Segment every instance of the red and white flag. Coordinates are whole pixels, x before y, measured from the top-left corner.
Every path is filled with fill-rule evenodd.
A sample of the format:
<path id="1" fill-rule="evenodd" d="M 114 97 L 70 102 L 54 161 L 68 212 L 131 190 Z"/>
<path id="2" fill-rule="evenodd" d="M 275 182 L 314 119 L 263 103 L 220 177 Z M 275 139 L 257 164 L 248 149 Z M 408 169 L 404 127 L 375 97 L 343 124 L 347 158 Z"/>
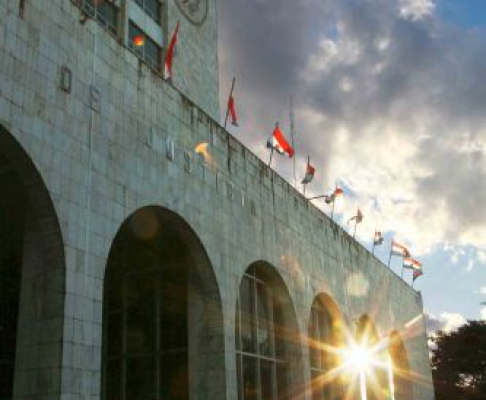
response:
<path id="1" fill-rule="evenodd" d="M 294 150 L 287 141 L 284 136 L 277 123 L 277 125 L 272 135 L 267 142 L 267 147 L 275 150 L 282 155 L 286 155 L 290 158 L 292 158 L 294 154 Z"/>
<path id="2" fill-rule="evenodd" d="M 172 78 L 172 69 L 173 61 L 175 53 L 175 48 L 177 44 L 178 40 L 178 34 L 180 23 L 179 21 L 176 26 L 175 30 L 172 36 L 167 52 L 165 62 L 164 75 L 164 79 L 167 80 L 171 80 Z"/>
<path id="3" fill-rule="evenodd" d="M 228 110 L 231 117 L 231 122 L 233 126 L 238 127 L 238 120 L 235 105 L 234 97 L 231 94 L 228 101 Z"/>
<path id="4" fill-rule="evenodd" d="M 398 243 L 393 240 L 392 242 L 392 246 L 391 253 L 394 255 L 396 255 L 404 257 L 410 257 L 410 253 L 408 249 L 405 246 Z"/>
<path id="5" fill-rule="evenodd" d="M 313 180 L 315 173 L 315 167 L 310 164 L 308 161 L 306 169 L 306 173 L 304 179 L 302 180 L 302 184 L 304 184 L 304 185 L 309 183 Z"/>
<path id="6" fill-rule="evenodd" d="M 412 270 L 420 269 L 422 268 L 422 264 L 418 261 L 410 257 L 405 257 L 403 261 L 403 267 L 409 269 L 414 269 Z"/>

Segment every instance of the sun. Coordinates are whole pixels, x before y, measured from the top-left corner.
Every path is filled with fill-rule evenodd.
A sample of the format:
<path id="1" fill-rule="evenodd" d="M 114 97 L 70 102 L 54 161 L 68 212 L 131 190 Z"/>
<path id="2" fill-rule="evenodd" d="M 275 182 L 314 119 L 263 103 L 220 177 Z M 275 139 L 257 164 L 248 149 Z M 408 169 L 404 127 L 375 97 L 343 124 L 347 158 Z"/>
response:
<path id="1" fill-rule="evenodd" d="M 343 359 L 345 368 L 350 371 L 356 373 L 365 372 L 369 371 L 371 366 L 375 364 L 373 355 L 371 351 L 367 348 L 363 346 L 357 345 L 353 345 L 349 348 L 343 350 Z"/>

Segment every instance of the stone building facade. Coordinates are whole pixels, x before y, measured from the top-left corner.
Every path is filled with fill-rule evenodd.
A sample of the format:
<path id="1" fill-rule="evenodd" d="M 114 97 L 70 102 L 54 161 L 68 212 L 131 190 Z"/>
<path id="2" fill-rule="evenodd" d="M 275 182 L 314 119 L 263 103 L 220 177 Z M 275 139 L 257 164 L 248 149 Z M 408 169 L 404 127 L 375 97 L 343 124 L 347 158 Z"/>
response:
<path id="1" fill-rule="evenodd" d="M 397 367 L 392 375 L 385 369 L 376 373 L 378 384 L 366 390 L 369 398 L 430 400 L 434 398 L 423 323 L 410 334 L 410 323 L 423 313 L 421 297 L 219 125 L 216 0 L 0 0 L 0 399 L 208 399 L 333 399 L 358 398 L 350 378 L 338 375 L 340 356 L 326 350 L 326 346 L 347 347 L 351 336 L 382 344 L 379 356 Z M 161 76 L 163 55 L 177 21 L 181 23 L 173 83 L 165 83 Z M 208 157 L 193 151 L 200 143 L 207 144 Z M 144 38 L 141 46 L 133 44 L 136 36 Z"/>

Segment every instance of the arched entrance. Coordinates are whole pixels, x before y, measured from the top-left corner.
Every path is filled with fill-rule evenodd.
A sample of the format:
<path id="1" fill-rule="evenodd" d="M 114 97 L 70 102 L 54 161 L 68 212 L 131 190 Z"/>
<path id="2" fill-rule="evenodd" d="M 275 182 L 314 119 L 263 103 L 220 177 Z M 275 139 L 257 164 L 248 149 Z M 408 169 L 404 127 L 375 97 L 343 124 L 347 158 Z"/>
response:
<path id="1" fill-rule="evenodd" d="M 345 342 L 344 321 L 337 305 L 328 294 L 321 293 L 314 300 L 311 310 L 308 333 L 310 361 L 312 400 L 332 400 L 342 398 L 343 390 L 339 368 L 340 359 L 339 352 L 342 348 Z"/>
<path id="2" fill-rule="evenodd" d="M 130 216 L 122 225 L 113 242 L 105 274 L 103 308 L 103 374 L 102 397 L 106 400 L 141 400 L 146 399 L 169 400 L 204 399 L 223 399 L 225 395 L 224 346 L 222 307 L 217 284 L 208 256 L 196 235 L 185 221 L 174 213 L 161 207 L 152 206 L 140 209 Z"/>
<path id="3" fill-rule="evenodd" d="M 33 396 L 46 394 L 48 389 L 54 393 L 60 391 L 60 371 L 62 347 L 65 266 L 63 244 L 59 223 L 47 188 L 30 158 L 21 146 L 5 128 L 0 125 L 0 390 L 0 399 L 5 400 L 28 395 Z M 47 388 L 43 378 L 48 374 L 54 375 Z"/>
<path id="4" fill-rule="evenodd" d="M 410 366 L 406 349 L 400 335 L 397 331 L 394 331 L 390 334 L 388 351 L 393 365 L 393 376 L 394 400 L 413 400 L 413 386 L 411 381 Z"/>
<path id="5" fill-rule="evenodd" d="M 258 262 L 251 265 L 246 271 L 240 283 L 236 314 L 235 329 L 238 396 L 239 400 L 272 400 L 298 397 L 296 392 L 301 385 L 302 379 L 302 361 L 296 316 L 292 302 L 286 286 L 276 270 L 270 265 L 264 262 Z"/>

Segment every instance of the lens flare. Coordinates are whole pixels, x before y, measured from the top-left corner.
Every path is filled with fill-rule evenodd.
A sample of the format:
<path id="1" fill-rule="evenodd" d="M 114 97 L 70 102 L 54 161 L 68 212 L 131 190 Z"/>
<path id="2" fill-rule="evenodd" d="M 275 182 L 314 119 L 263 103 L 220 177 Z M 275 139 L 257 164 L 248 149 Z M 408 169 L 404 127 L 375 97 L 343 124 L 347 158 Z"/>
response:
<path id="1" fill-rule="evenodd" d="M 368 371 L 374 362 L 372 352 L 368 349 L 362 346 L 354 345 L 348 349 L 343 350 L 343 356 L 346 369 L 358 373 Z"/>

